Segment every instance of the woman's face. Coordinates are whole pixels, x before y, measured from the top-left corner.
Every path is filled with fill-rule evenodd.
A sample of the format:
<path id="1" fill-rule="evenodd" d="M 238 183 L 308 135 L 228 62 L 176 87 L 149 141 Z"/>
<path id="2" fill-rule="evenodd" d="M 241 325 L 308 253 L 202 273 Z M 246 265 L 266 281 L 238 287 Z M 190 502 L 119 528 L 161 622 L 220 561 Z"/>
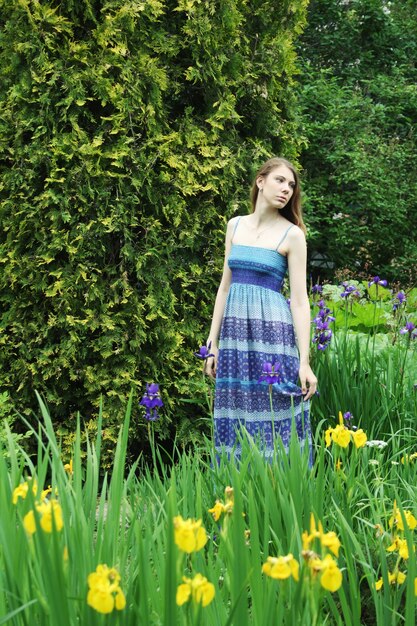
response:
<path id="1" fill-rule="evenodd" d="M 279 165 L 272 170 L 268 175 L 257 178 L 258 189 L 262 190 L 262 197 L 268 204 L 278 209 L 282 209 L 286 206 L 293 194 L 296 184 L 293 173 L 286 165 Z"/>

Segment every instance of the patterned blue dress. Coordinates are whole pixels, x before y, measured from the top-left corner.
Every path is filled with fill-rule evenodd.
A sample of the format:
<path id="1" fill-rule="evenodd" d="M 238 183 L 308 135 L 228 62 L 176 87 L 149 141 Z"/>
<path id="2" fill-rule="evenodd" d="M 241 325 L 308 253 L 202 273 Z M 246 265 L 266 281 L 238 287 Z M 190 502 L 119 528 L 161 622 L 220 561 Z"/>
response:
<path id="1" fill-rule="evenodd" d="M 261 442 L 263 454 L 268 459 L 273 455 L 273 437 L 280 437 L 285 448 L 288 452 L 293 418 L 301 446 L 308 445 L 311 464 L 311 435 L 309 419 L 309 402 L 302 402 L 301 391 L 296 385 L 298 378 L 299 358 L 290 308 L 281 291 L 287 268 L 287 258 L 277 251 L 287 234 L 289 228 L 275 250 L 233 243 L 228 261 L 232 274 L 232 280 L 225 307 L 220 334 L 214 405 L 214 436 L 216 449 L 240 457 L 241 449 L 236 433 L 243 427 L 256 441 Z M 273 414 L 271 408 L 268 382 L 258 382 L 263 370 L 263 362 L 278 363 L 284 376 L 284 384 L 272 384 Z M 300 392 L 296 395 L 290 395 L 296 388 Z"/>

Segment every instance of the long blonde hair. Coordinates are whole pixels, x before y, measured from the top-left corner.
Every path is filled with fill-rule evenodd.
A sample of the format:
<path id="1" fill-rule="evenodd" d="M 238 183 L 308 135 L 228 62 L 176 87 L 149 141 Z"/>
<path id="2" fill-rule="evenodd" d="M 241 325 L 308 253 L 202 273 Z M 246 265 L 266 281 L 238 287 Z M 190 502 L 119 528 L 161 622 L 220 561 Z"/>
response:
<path id="1" fill-rule="evenodd" d="M 294 190 L 289 202 L 280 212 L 281 215 L 300 228 L 306 235 L 306 227 L 303 220 L 301 204 L 301 195 L 299 175 L 294 166 L 287 160 L 281 157 L 273 157 L 265 162 L 259 169 L 255 177 L 250 194 L 250 199 L 253 213 L 255 210 L 259 189 L 256 182 L 259 176 L 266 177 L 274 168 L 284 165 L 290 169 L 294 176 L 295 184 Z"/>

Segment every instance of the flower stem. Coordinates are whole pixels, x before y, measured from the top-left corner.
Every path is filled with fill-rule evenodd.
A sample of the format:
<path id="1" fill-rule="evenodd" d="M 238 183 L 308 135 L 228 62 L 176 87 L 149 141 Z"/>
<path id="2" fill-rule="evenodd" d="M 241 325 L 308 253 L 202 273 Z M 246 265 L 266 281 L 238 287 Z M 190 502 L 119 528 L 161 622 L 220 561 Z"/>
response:
<path id="1" fill-rule="evenodd" d="M 148 436 L 151 448 L 152 457 L 154 468 L 156 468 L 156 457 L 155 448 L 154 431 L 152 427 L 150 422 L 148 422 Z"/>
<path id="2" fill-rule="evenodd" d="M 275 440 L 276 442 L 275 433 L 275 421 L 273 405 L 272 390 L 272 386 L 270 383 L 269 388 L 270 407 L 271 415 L 272 445 L 274 452 L 275 450 Z"/>
<path id="3" fill-rule="evenodd" d="M 207 391 L 207 402 L 210 418 L 210 434 L 211 440 L 213 444 L 214 449 L 214 424 L 213 401 L 213 395 L 211 386 L 209 381 L 208 381 L 203 369 L 203 383 L 206 387 Z"/>

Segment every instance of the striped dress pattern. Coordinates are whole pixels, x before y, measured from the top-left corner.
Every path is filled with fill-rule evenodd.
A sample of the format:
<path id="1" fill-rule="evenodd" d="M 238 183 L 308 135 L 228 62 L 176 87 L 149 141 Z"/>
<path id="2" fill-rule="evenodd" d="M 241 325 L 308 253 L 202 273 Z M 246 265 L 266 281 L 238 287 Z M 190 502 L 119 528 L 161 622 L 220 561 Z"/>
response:
<path id="1" fill-rule="evenodd" d="M 274 437 L 280 437 L 284 447 L 288 452 L 293 419 L 301 447 L 308 445 L 311 465 L 311 434 L 309 418 L 309 402 L 303 402 L 300 389 L 297 385 L 299 365 L 299 359 L 290 307 L 281 292 L 284 279 L 288 269 L 286 257 L 277 251 L 287 234 L 289 228 L 275 249 L 233 244 L 227 261 L 233 275 L 225 307 L 220 333 L 214 404 L 214 437 L 216 449 L 240 457 L 241 447 L 237 434 L 243 427 L 262 447 L 262 451 L 266 459 L 271 458 L 274 448 Z M 277 363 L 284 381 L 272 385 L 272 411 L 269 382 L 257 382 L 262 375 L 264 362 Z"/>

